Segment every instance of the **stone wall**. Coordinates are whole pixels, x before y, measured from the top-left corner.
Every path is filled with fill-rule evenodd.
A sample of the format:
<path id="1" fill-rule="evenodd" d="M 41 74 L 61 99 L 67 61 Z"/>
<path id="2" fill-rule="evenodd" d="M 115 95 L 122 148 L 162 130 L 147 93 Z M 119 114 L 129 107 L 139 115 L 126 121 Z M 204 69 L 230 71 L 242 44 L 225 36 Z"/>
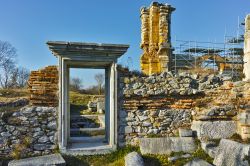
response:
<path id="1" fill-rule="evenodd" d="M 56 114 L 57 109 L 53 107 L 39 107 L 27 106 L 15 111 L 7 110 L 0 113 L 0 155 L 4 157 L 13 157 L 17 158 L 20 157 L 24 157 L 36 155 L 42 155 L 51 153 L 57 148 L 56 143 L 56 134 L 57 126 L 56 122 L 57 112 Z"/>
<path id="2" fill-rule="evenodd" d="M 178 135 L 178 128 L 190 128 L 192 121 L 192 115 L 197 113 L 196 112 L 197 101 L 203 99 L 206 95 L 206 91 L 213 90 L 221 86 L 223 82 L 222 78 L 213 75 L 201 77 L 198 75 L 191 75 L 184 73 L 176 77 L 175 77 L 169 72 L 164 72 L 159 75 L 154 75 L 147 77 L 137 76 L 127 72 L 120 72 L 119 97 L 118 101 L 120 102 L 119 107 L 119 115 L 118 119 L 119 125 L 119 141 L 120 145 L 127 144 L 136 144 L 139 138 L 154 136 L 162 137 L 165 136 L 174 136 Z"/>
<path id="3" fill-rule="evenodd" d="M 56 107 L 58 104 L 58 84 L 59 80 L 58 71 L 58 67 L 56 66 L 49 66 L 44 68 L 37 71 L 31 71 L 30 77 L 28 81 L 28 88 L 30 92 L 30 102 L 32 105 L 41 106 L 45 106 Z"/>

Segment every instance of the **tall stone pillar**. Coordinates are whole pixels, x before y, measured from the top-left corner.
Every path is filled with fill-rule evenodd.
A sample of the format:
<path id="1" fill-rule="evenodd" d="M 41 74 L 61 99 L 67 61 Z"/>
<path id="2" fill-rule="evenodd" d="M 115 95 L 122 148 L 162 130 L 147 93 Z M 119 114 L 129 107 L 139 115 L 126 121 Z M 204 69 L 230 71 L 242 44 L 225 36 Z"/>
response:
<path id="1" fill-rule="evenodd" d="M 243 59 L 244 63 L 244 67 L 243 72 L 245 76 L 244 80 L 250 80 L 250 14 L 248 14 L 245 19 L 245 27 L 244 44 L 244 55 Z"/>
<path id="2" fill-rule="evenodd" d="M 160 73 L 163 71 L 168 71 L 169 67 L 172 50 L 171 47 L 171 38 L 170 31 L 171 17 L 171 13 L 176 9 L 168 5 L 160 4 L 156 2 L 153 2 L 148 9 L 144 7 L 141 10 L 141 22 L 142 20 L 141 29 L 141 48 L 143 49 L 143 53 L 141 57 L 141 69 L 144 74 L 150 75 L 156 73 Z"/>
<path id="3" fill-rule="evenodd" d="M 150 27 L 149 36 L 149 52 L 150 56 L 149 61 L 149 75 L 156 73 L 159 73 L 160 70 L 159 57 L 157 54 L 158 49 L 159 35 L 159 7 L 157 2 L 153 2 L 150 7 L 149 10 L 150 14 L 149 19 L 149 29 Z"/>
<path id="4" fill-rule="evenodd" d="M 142 8 L 141 9 L 141 41 L 141 45 L 140 45 L 143 50 L 143 53 L 140 60 L 141 69 L 143 73 L 149 73 L 149 11 L 144 7 Z"/>

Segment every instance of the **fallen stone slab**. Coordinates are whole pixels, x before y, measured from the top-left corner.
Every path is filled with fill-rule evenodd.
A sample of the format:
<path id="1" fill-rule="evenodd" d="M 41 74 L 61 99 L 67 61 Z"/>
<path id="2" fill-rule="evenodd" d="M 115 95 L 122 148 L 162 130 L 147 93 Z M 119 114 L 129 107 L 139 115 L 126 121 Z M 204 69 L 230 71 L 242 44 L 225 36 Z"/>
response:
<path id="1" fill-rule="evenodd" d="M 51 154 L 53 155 L 48 155 L 36 157 L 27 158 L 18 160 L 13 160 L 9 162 L 8 166 L 66 166 L 66 163 L 62 156 L 59 154 Z"/>
<path id="2" fill-rule="evenodd" d="M 196 158 L 196 159 L 193 160 L 185 164 L 184 166 L 213 166 L 204 160 Z"/>
<path id="3" fill-rule="evenodd" d="M 195 143 L 195 140 L 191 137 L 164 137 L 160 138 L 141 138 L 140 141 L 140 150 L 142 154 L 169 154 L 172 152 L 184 152 L 191 153 L 195 151 L 197 147 Z"/>
<path id="4" fill-rule="evenodd" d="M 192 124 L 191 129 L 197 132 L 198 139 L 199 138 L 219 139 L 224 138 L 230 138 L 235 132 L 236 134 L 236 123 L 233 121 L 193 121 Z"/>
<path id="5" fill-rule="evenodd" d="M 128 154 L 125 156 L 125 166 L 144 166 L 144 163 L 142 158 L 141 155 L 136 152 L 132 152 Z"/>
<path id="6" fill-rule="evenodd" d="M 230 140 L 226 139 L 222 139 L 220 142 L 219 146 L 214 159 L 213 164 L 217 166 L 249 166 L 250 163 L 245 159 L 250 157 L 250 144 L 243 144 Z"/>

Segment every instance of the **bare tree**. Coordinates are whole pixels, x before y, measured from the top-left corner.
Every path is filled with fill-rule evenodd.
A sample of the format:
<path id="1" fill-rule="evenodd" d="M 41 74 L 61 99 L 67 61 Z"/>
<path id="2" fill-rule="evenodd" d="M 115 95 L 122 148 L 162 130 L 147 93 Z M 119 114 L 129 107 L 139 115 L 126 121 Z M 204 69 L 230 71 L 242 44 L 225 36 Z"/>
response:
<path id="1" fill-rule="evenodd" d="M 70 84 L 70 89 L 75 91 L 79 91 L 81 89 L 82 85 L 82 80 L 80 78 L 76 77 L 72 78 L 71 77 Z"/>
<path id="2" fill-rule="evenodd" d="M 2 88 L 7 88 L 11 87 L 11 81 L 13 72 L 15 68 L 15 67 L 16 49 L 9 43 L 7 42 L 0 41 L 0 83 Z"/>
<path id="3" fill-rule="evenodd" d="M 28 81 L 30 75 L 30 71 L 27 69 L 23 67 L 19 67 L 18 70 L 18 76 L 17 81 L 18 87 L 22 88 L 26 86 L 27 85 L 27 81 Z"/>
<path id="4" fill-rule="evenodd" d="M 95 81 L 96 79 L 98 86 L 98 90 L 100 96 L 102 93 L 102 85 L 104 81 L 104 74 L 100 73 L 95 75 Z"/>
<path id="5" fill-rule="evenodd" d="M 0 75 L 0 83 L 2 88 L 7 88 L 11 87 L 11 76 L 13 73 L 13 69 L 15 69 L 15 65 L 14 62 L 10 61 L 6 61 L 6 62 L 2 64 L 2 66 L 1 71 L 2 71 Z"/>
<path id="6" fill-rule="evenodd" d="M 16 50 L 9 42 L 3 41 L 0 40 L 0 67 L 2 67 L 5 63 L 9 63 L 11 60 L 11 62 L 15 62 L 15 59 L 17 55 L 16 52 Z"/>

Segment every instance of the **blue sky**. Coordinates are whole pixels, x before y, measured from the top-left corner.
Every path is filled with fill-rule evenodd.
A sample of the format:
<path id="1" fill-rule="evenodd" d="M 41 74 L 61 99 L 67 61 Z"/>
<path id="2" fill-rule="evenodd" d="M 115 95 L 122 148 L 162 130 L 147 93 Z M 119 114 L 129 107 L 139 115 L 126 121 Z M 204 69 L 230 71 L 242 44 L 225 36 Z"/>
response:
<path id="1" fill-rule="evenodd" d="M 9 41 L 18 51 L 18 64 L 32 70 L 36 70 L 45 66 L 57 64 L 57 60 L 48 49 L 45 43 L 49 40 L 76 41 L 106 43 L 130 44 L 128 52 L 122 57 L 118 61 L 124 65 L 133 64 L 133 69 L 139 69 L 139 59 L 141 52 L 139 47 L 140 39 L 140 6 L 150 6 L 151 1 L 147 0 L 51 0 L 0 0 L 0 40 L 5 41 Z M 169 3 L 177 9 L 172 16 L 172 41 L 176 38 L 184 40 L 211 41 L 223 41 L 225 30 L 226 29 L 228 35 L 236 35 L 238 16 L 241 22 L 247 13 L 250 13 L 250 0 L 167 0 L 165 1 L 161 0 L 158 2 Z M 93 82 L 93 78 L 85 79 L 86 75 L 90 75 L 88 71 L 82 72 L 73 71 L 72 75 L 80 75 L 87 85 Z"/>

